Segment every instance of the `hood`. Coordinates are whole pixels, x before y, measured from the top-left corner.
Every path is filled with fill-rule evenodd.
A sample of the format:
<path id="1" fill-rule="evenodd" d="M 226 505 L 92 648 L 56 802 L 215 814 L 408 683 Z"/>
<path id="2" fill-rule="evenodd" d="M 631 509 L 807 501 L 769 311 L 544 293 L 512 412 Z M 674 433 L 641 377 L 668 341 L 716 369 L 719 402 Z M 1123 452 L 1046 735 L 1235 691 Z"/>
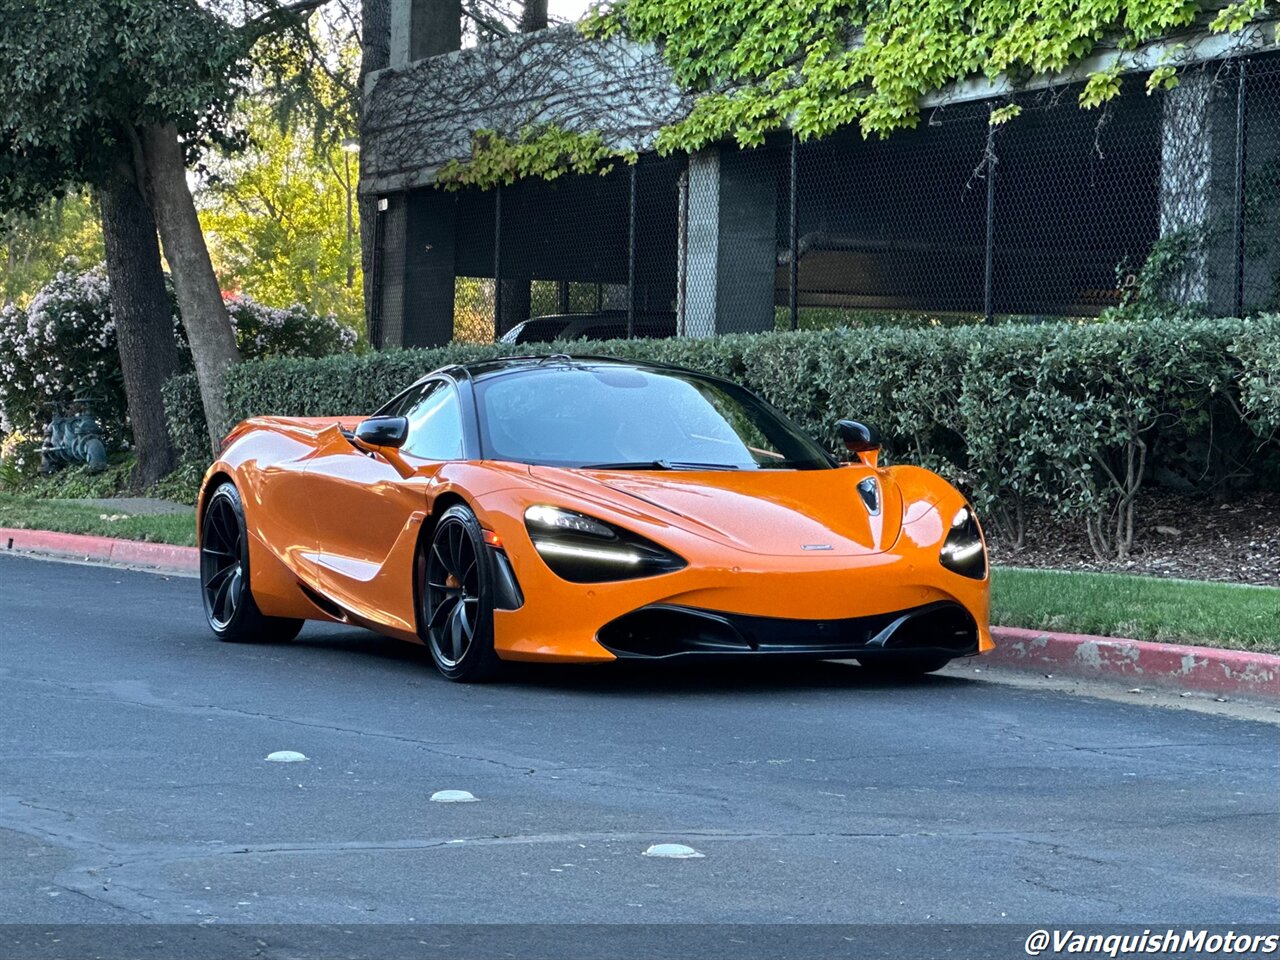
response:
<path id="1" fill-rule="evenodd" d="M 688 471 L 595 471 L 531 466 L 532 479 L 548 486 L 571 490 L 592 499 L 605 499 L 627 510 L 652 514 L 655 518 L 738 551 L 775 556 L 856 556 L 884 552 L 894 544 L 900 531 L 902 514 L 901 494 L 887 473 L 857 464 L 828 470 Z M 880 501 L 880 513 L 873 515 L 858 492 L 858 484 L 869 479 L 876 484 Z"/>

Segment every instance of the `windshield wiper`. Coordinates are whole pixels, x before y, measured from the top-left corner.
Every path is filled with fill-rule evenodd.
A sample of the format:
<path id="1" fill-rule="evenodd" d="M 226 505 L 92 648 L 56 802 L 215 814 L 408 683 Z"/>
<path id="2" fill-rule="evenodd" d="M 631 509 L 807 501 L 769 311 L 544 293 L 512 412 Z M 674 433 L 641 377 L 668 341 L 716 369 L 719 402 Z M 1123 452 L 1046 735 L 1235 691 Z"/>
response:
<path id="1" fill-rule="evenodd" d="M 733 464 L 693 462 L 689 461 L 673 461 L 662 459 L 645 461 L 627 461 L 586 464 L 579 468 L 589 470 L 706 470 L 735 471 L 741 468 Z"/>

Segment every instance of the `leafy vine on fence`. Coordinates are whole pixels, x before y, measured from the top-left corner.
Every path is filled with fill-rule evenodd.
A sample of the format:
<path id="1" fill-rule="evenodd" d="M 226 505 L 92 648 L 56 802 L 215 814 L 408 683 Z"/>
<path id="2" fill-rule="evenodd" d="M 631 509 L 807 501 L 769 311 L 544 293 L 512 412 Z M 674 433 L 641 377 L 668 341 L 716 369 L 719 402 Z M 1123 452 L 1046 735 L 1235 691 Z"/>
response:
<path id="1" fill-rule="evenodd" d="M 577 133 L 549 123 L 524 128 L 516 138 L 510 139 L 493 130 L 483 129 L 475 132 L 472 141 L 472 157 L 466 162 L 452 160 L 443 166 L 437 176 L 437 184 L 450 191 L 469 186 L 486 188 L 530 177 L 552 180 L 569 173 L 609 173 L 617 162 L 636 163 L 636 152 L 612 148 L 600 132 Z"/>
<path id="2" fill-rule="evenodd" d="M 1196 24 L 1213 5 L 1207 0 L 1072 0 L 1052 5 L 1033 0 L 894 0 L 816 0 L 604 0 L 579 25 L 588 37 L 603 40 L 619 36 L 659 46 L 678 86 L 695 94 L 690 112 L 658 132 L 656 144 L 659 153 L 693 151 L 727 139 L 755 147 L 772 131 L 790 127 L 802 140 L 822 137 L 857 123 L 864 136 L 884 136 L 919 123 L 923 97 L 974 77 L 1007 77 L 1015 86 L 1037 76 L 1060 72 L 1098 52 L 1103 44 L 1120 49 L 1120 57 L 1088 75 L 1077 99 L 1083 108 L 1097 108 L 1118 96 L 1127 55 L 1143 45 Z M 544 124 L 508 138 L 489 130 L 476 130 L 470 160 L 449 162 L 439 178 L 443 186 L 489 188 L 531 175 L 551 179 L 568 172 L 603 172 L 633 157 L 597 135 Z M 1241 33 L 1274 10 L 1268 0 L 1238 0 L 1217 11 L 1207 25 L 1213 33 Z M 1177 85 L 1177 44 L 1163 55 L 1145 79 L 1148 93 Z M 1013 103 L 993 112 L 992 123 L 1011 122 L 1021 111 Z"/>
<path id="3" fill-rule="evenodd" d="M 597 9 L 582 27 L 589 35 L 604 38 L 620 32 L 637 41 L 659 43 L 678 83 L 701 94 L 689 116 L 660 133 L 660 150 L 692 150 L 730 137 L 745 145 L 758 145 L 769 131 L 789 125 L 802 138 L 820 137 L 856 122 L 865 136 L 882 135 L 919 123 L 921 97 L 967 78 L 1008 76 L 1014 83 L 1063 70 L 1096 52 L 1103 40 L 1118 47 L 1123 56 L 1090 74 L 1078 98 L 1083 107 L 1096 107 L 1119 94 L 1124 52 L 1194 24 L 1206 5 L 1196 0 L 1087 0 L 1048 4 L 1031 0 L 975 0 L 960 5 L 949 0 L 827 0 L 803 5 L 787 0 L 613 0 Z M 1269 11 L 1265 0 L 1241 0 L 1219 11 L 1208 26 L 1213 32 L 1238 32 Z M 1163 63 L 1148 78 L 1148 89 L 1167 87 L 1177 80 L 1171 64 Z"/>

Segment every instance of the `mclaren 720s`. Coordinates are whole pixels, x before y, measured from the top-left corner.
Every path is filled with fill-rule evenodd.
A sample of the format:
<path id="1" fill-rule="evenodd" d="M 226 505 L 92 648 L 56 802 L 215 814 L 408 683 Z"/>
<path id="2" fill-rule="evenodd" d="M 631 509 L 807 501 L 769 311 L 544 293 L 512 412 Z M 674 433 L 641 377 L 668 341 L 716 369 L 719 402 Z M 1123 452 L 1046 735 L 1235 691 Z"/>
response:
<path id="1" fill-rule="evenodd" d="M 208 623 L 223 640 L 291 639 L 308 619 L 353 624 L 426 646 L 442 675 L 455 681 L 492 677 L 503 661 L 593 662 L 702 656 L 853 658 L 870 670 L 902 674 L 932 672 L 952 659 L 989 650 L 987 554 L 980 526 L 965 498 L 939 476 L 913 466 L 880 467 L 875 431 L 851 420 L 837 424 L 852 461 L 843 464 L 768 403 L 731 381 L 662 365 L 563 355 L 504 359 L 447 367 L 425 376 L 367 418 L 254 418 L 235 426 L 205 478 L 197 508 L 202 590 Z"/>

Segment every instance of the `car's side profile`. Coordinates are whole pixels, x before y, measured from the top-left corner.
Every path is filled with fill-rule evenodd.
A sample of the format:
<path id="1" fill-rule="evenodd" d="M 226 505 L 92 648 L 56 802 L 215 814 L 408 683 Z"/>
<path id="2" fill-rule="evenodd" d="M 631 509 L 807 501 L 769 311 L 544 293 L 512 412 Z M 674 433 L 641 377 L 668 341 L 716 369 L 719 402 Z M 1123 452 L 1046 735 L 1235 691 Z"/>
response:
<path id="1" fill-rule="evenodd" d="M 203 594 L 209 625 L 224 640 L 291 638 L 308 618 L 354 624 L 427 646 L 440 672 L 453 680 L 483 680 L 508 660 L 603 662 L 623 658 L 748 655 L 853 658 L 873 669 L 920 673 L 989 648 L 987 555 L 978 522 L 962 495 L 940 477 L 914 466 L 880 467 L 874 431 L 848 420 L 839 426 L 854 461 L 840 464 L 778 411 L 732 382 L 665 366 L 594 358 L 514 358 L 450 367 L 425 376 L 367 418 L 256 418 L 237 425 L 205 477 L 198 512 Z"/>

